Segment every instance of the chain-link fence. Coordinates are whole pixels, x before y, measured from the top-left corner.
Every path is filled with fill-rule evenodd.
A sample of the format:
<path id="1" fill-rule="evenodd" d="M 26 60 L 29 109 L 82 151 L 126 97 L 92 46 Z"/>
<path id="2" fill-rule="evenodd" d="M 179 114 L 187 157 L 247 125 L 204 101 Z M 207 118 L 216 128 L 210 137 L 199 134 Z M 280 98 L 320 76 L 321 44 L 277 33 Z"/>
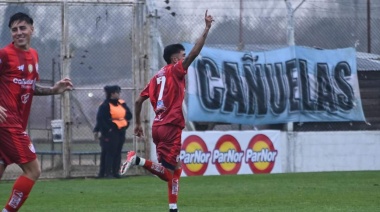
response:
<path id="1" fill-rule="evenodd" d="M 70 144 L 70 176 L 96 176 L 100 160 L 100 145 L 93 140 L 93 131 L 98 107 L 105 98 L 103 86 L 117 84 L 122 87 L 121 98 L 125 100 L 128 106 L 133 109 L 134 87 L 132 69 L 132 47 L 133 5 L 125 1 L 103 3 L 71 2 L 64 8 L 62 2 L 50 3 L 44 3 L 34 2 L 0 5 L 3 16 L 1 44 L 8 44 L 11 40 L 7 22 L 12 14 L 19 12 L 24 12 L 30 15 L 34 20 L 34 34 L 32 40 L 32 47 L 38 50 L 39 56 L 40 84 L 44 86 L 50 86 L 64 76 L 62 68 L 62 48 L 68 45 L 70 58 L 69 63 L 70 71 L 69 75 L 76 89 L 70 93 L 70 105 L 72 137 Z M 32 109 L 27 129 L 37 151 L 43 172 L 42 177 L 63 177 L 63 160 L 62 156 L 63 142 L 53 142 L 51 121 L 63 118 L 62 95 L 35 97 L 33 101 Z M 133 148 L 132 126 L 127 131 L 126 142 L 123 149 L 124 152 Z M 6 169 L 4 179 L 11 178 L 19 175 L 19 170 L 15 166 L 11 166 Z M 66 18 L 68 29 L 68 39 L 64 41 L 62 20 L 64 9 L 67 14 Z"/>
<path id="2" fill-rule="evenodd" d="M 209 8 L 209 13 L 216 18 L 206 42 L 207 46 L 230 50 L 253 51 L 264 51 L 287 46 L 289 42 L 289 8 L 283 0 L 254 1 L 242 0 L 211 0 L 206 3 L 201 0 L 154 1 L 69 1 L 64 8 L 63 1 L 35 1 L 0 4 L 0 11 L 3 15 L 0 41 L 3 47 L 11 41 L 7 22 L 12 14 L 19 11 L 26 12 L 34 18 L 35 28 L 32 44 L 39 52 L 39 65 L 41 85 L 51 86 L 66 73 L 62 65 L 63 60 L 68 58 L 69 75 L 75 86 L 75 90 L 70 93 L 70 127 L 72 134 L 70 145 L 70 176 L 95 176 L 98 171 L 100 146 L 93 141 L 93 130 L 97 109 L 105 97 L 103 87 L 108 84 L 119 84 L 122 88 L 121 98 L 125 100 L 132 110 L 134 99 L 149 77 L 163 65 L 162 52 L 164 46 L 173 43 L 189 42 L 193 44 L 204 29 L 204 12 Z M 380 42 L 380 27 L 377 23 L 380 18 L 380 3 L 374 3 L 368 16 L 367 6 L 363 1 L 347 0 L 306 0 L 293 15 L 295 44 L 330 49 L 348 47 L 355 47 L 358 52 L 371 52 L 358 59 L 359 80 L 364 110 L 368 122 L 310 123 L 294 123 L 294 131 L 348 130 L 380 130 L 380 115 L 378 109 L 380 102 L 380 66 L 378 62 L 380 51 L 377 47 Z M 53 142 L 51 120 L 63 119 L 65 109 L 62 105 L 63 96 L 34 97 L 28 130 L 37 150 L 43 172 L 42 177 L 63 177 L 63 142 Z M 260 126 L 212 123 L 192 123 L 196 130 L 211 130 L 284 129 L 284 124 Z M 128 130 L 124 150 L 136 149 L 132 125 Z M 11 179 L 19 175 L 19 169 L 13 165 L 7 168 L 4 179 Z M 148 152 L 149 146 L 145 142 L 141 151 Z M 63 48 L 68 48 L 69 52 L 62 56 Z M 294 3 L 293 9 L 298 5 Z"/>
<path id="3" fill-rule="evenodd" d="M 245 0 L 235 1 L 229 0 L 213 1 L 203 4 L 199 1 L 191 1 L 184 0 L 165 3 L 163 1 L 159 3 L 159 18 L 157 23 L 163 46 L 173 43 L 187 42 L 194 43 L 203 30 L 204 26 L 203 16 L 207 8 L 215 20 L 206 42 L 207 46 L 236 51 L 265 51 L 288 46 L 290 39 L 288 35 L 290 29 L 294 29 L 294 41 L 297 45 L 328 49 L 355 47 L 358 53 L 357 58 L 358 62 L 359 82 L 363 107 L 367 122 L 348 122 L 294 123 L 294 131 L 330 131 L 353 130 L 380 130 L 380 113 L 377 108 L 380 103 L 380 98 L 378 94 L 380 89 L 380 51 L 377 47 L 380 41 L 380 27 L 377 23 L 380 18 L 380 2 L 373 2 L 353 0 L 315 0 L 297 1 L 271 0 L 267 1 L 251 1 Z M 261 126 L 236 125 L 215 123 L 193 123 L 200 130 L 212 129 L 216 130 L 265 129 L 286 129 L 286 124 L 280 124 Z"/>

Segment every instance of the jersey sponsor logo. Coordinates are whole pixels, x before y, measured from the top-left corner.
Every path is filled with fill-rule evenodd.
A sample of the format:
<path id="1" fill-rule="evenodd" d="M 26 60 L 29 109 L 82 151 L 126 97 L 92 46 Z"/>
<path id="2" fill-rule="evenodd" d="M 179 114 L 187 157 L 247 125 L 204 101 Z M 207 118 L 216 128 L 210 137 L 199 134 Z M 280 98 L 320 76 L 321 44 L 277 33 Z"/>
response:
<path id="1" fill-rule="evenodd" d="M 272 170 L 274 166 L 278 152 L 274 147 L 273 143 L 267 136 L 262 134 L 258 134 L 252 138 L 248 145 L 245 156 L 245 160 L 255 174 L 260 173 L 270 173 Z"/>
<path id="2" fill-rule="evenodd" d="M 28 70 L 31 74 L 33 71 L 33 66 L 34 65 L 30 64 L 28 66 Z"/>
<path id="3" fill-rule="evenodd" d="M 13 83 L 21 85 L 33 85 L 35 81 L 36 80 L 28 79 L 22 79 L 14 78 L 13 81 Z"/>
<path id="4" fill-rule="evenodd" d="M 203 175 L 207 169 L 209 161 L 211 157 L 211 153 L 208 149 L 204 141 L 200 137 L 195 135 L 191 135 L 184 140 L 180 154 L 180 159 L 182 163 L 182 167 L 186 175 L 189 176 Z"/>
<path id="5" fill-rule="evenodd" d="M 14 78 L 13 81 L 13 83 L 17 84 L 21 86 L 21 88 L 26 89 L 32 88 L 33 90 L 35 87 L 35 85 L 36 79 L 33 80 L 29 79 L 22 79 Z"/>
<path id="6" fill-rule="evenodd" d="M 22 95 L 21 98 L 22 103 L 25 104 L 28 102 L 30 95 L 29 93 Z"/>
<path id="7" fill-rule="evenodd" d="M 215 165 L 217 169 L 220 174 L 237 174 L 240 169 L 244 156 L 244 152 L 242 151 L 239 143 L 236 139 L 236 138 L 231 135 L 222 135 L 217 142 L 213 151 L 212 158 L 212 163 L 215 164 Z"/>
<path id="8" fill-rule="evenodd" d="M 24 71 L 24 65 L 21 65 L 16 68 L 20 71 Z"/>

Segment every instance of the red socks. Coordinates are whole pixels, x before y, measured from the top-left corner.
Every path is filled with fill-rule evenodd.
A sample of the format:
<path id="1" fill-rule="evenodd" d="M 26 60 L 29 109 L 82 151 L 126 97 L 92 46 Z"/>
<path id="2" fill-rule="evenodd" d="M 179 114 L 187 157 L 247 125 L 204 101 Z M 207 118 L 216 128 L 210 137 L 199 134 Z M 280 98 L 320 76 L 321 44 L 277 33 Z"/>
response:
<path id="1" fill-rule="evenodd" d="M 157 176 L 161 179 L 167 182 L 167 181 L 171 180 L 172 176 L 171 172 L 160 164 L 152 162 L 153 161 L 147 160 L 146 160 L 144 165 L 143 167 L 147 170 L 153 174 Z"/>
<path id="2" fill-rule="evenodd" d="M 10 212 L 14 212 L 18 210 L 23 204 L 28 197 L 29 194 L 33 187 L 35 182 L 32 180 L 24 176 L 20 176 L 15 182 L 13 186 L 12 193 L 5 208 L 6 209 Z"/>
<path id="3" fill-rule="evenodd" d="M 174 170 L 174 173 L 173 177 L 171 181 L 168 181 L 168 194 L 169 204 L 177 203 L 178 198 L 179 186 L 179 180 L 182 172 L 182 168 L 181 168 Z"/>
<path id="4" fill-rule="evenodd" d="M 179 185 L 179 180 L 182 172 L 182 168 L 176 169 L 173 174 L 166 168 L 161 165 L 162 164 L 155 163 L 149 160 L 146 160 L 144 165 L 143 166 L 144 168 L 161 179 L 167 182 L 168 190 L 168 195 L 169 205 L 172 206 L 176 208 L 176 204 L 178 199 Z"/>

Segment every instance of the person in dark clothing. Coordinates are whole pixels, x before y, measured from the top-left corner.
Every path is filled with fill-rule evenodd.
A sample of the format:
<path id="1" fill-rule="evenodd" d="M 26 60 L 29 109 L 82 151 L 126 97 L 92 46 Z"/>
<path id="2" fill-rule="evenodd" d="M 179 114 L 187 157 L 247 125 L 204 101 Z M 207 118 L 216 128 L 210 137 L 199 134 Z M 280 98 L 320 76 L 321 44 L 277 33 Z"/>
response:
<path id="1" fill-rule="evenodd" d="M 94 141 L 98 143 L 100 143 L 99 144 L 101 148 L 100 160 L 99 171 L 97 178 L 104 178 L 105 176 L 105 153 L 106 153 L 102 147 L 102 143 L 100 142 L 99 135 L 100 130 L 99 127 L 98 123 L 96 123 L 96 127 L 95 125 L 93 132 L 94 132 Z"/>
<path id="2" fill-rule="evenodd" d="M 110 178 L 120 178 L 119 171 L 121 163 L 121 152 L 125 139 L 126 131 L 129 126 L 129 122 L 132 118 L 132 114 L 125 101 L 119 98 L 121 89 L 118 85 L 108 85 L 104 87 L 106 98 L 100 106 L 99 106 L 96 119 L 96 125 L 94 129 L 95 141 L 97 138 L 97 132 L 101 133 L 100 139 L 101 152 L 99 178 L 105 177 Z"/>

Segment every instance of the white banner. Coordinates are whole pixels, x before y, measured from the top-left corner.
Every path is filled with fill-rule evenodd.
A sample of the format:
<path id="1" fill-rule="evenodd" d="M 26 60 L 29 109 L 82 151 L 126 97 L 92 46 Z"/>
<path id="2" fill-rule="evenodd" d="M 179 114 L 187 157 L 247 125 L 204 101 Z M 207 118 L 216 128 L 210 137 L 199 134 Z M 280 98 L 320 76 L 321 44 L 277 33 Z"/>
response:
<path id="1" fill-rule="evenodd" d="M 227 131 L 191 132 L 182 132 L 182 149 L 180 155 L 183 171 L 181 176 L 214 175 L 256 174 L 263 173 L 282 173 L 280 153 L 281 131 L 267 130 L 269 131 Z"/>

